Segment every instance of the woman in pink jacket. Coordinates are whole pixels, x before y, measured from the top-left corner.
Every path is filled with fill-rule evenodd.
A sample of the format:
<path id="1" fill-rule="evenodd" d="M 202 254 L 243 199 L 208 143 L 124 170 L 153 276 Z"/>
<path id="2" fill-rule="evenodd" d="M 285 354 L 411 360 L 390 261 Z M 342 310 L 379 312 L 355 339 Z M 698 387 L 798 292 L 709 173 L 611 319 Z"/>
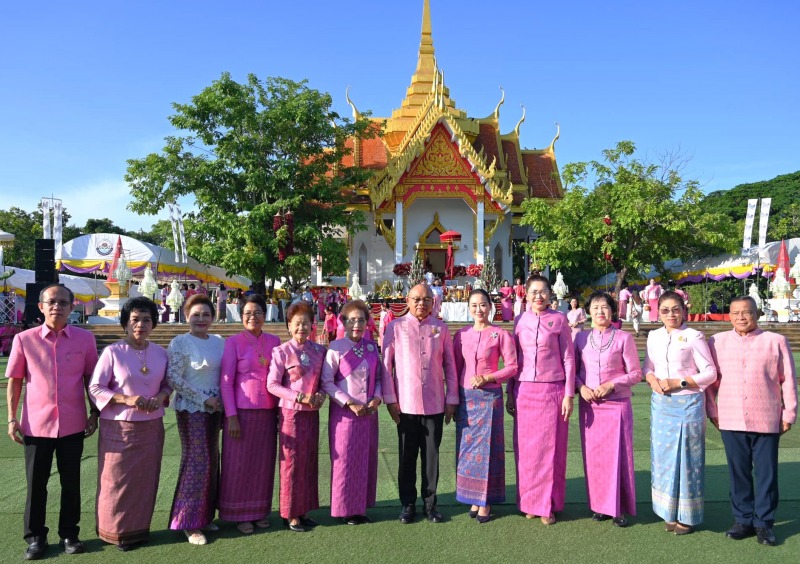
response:
<path id="1" fill-rule="evenodd" d="M 319 507 L 318 482 L 319 410 L 326 396 L 320 392 L 320 380 L 326 349 L 310 340 L 311 330 L 314 319 L 313 308 L 303 301 L 291 305 L 287 311 L 287 324 L 291 339 L 274 350 L 267 380 L 267 390 L 279 398 L 280 484 L 280 512 L 286 526 L 294 532 L 304 532 L 318 524 L 306 514 Z"/>
<path id="2" fill-rule="evenodd" d="M 616 303 L 610 295 L 597 291 L 587 299 L 586 306 L 591 316 L 593 328 L 575 335 L 576 391 L 580 396 L 579 411 L 579 423 L 588 501 L 595 521 L 603 521 L 611 518 L 614 525 L 625 528 L 628 524 L 624 514 L 636 515 L 636 504 L 633 453 L 633 416 L 631 402 L 631 388 L 641 381 L 641 368 L 633 336 L 612 326 L 612 320 L 616 314 Z"/>
<path id="3" fill-rule="evenodd" d="M 226 340 L 222 359 L 220 389 L 225 415 L 224 421 L 219 515 L 221 519 L 238 523 L 237 528 L 243 535 L 253 534 L 254 527 L 269 528 L 267 517 L 271 512 L 276 456 L 278 400 L 266 391 L 266 380 L 273 349 L 280 345 L 279 337 L 262 331 L 267 304 L 262 296 L 253 294 L 242 298 L 239 303 L 244 331 Z"/>
<path id="4" fill-rule="evenodd" d="M 484 289 L 472 290 L 468 300 L 469 310 L 474 322 L 473 327 L 465 327 L 456 333 L 453 347 L 459 382 L 459 404 L 456 416 L 456 450 L 457 454 L 456 499 L 461 502 L 471 504 L 470 517 L 476 518 L 478 523 L 487 523 L 491 517 L 491 504 L 505 502 L 505 454 L 502 383 L 517 374 L 517 355 L 513 337 L 506 331 L 491 324 L 492 300 Z M 499 358 L 503 358 L 504 368 L 499 368 Z"/>

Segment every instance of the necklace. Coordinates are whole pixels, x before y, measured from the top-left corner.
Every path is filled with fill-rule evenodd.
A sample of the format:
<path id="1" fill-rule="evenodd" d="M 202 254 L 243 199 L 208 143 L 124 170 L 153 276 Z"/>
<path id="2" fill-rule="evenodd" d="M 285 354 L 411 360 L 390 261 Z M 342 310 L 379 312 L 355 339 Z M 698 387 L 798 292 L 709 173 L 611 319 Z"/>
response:
<path id="1" fill-rule="evenodd" d="M 258 361 L 261 366 L 267 366 L 267 360 L 265 357 L 263 350 L 263 344 L 260 338 L 263 333 L 258 336 L 253 338 L 255 339 L 254 348 L 258 354 Z"/>
<path id="2" fill-rule="evenodd" d="M 144 349 L 139 350 L 132 347 L 141 364 L 140 372 L 143 374 L 147 374 L 151 370 L 147 367 L 146 358 L 146 353 L 149 343 L 146 343 Z"/>
<path id="3" fill-rule="evenodd" d="M 357 358 L 362 359 L 364 355 L 364 345 L 363 340 L 360 340 L 359 343 L 352 348 L 353 352 Z"/>
<path id="4" fill-rule="evenodd" d="M 602 346 L 598 347 L 594 339 L 594 331 L 590 331 L 589 340 L 591 347 L 595 350 L 599 350 L 600 352 L 604 352 L 608 350 L 613 342 L 616 331 L 616 329 L 612 328 L 610 338 L 608 342 L 602 345 L 602 336 L 601 341 Z"/>

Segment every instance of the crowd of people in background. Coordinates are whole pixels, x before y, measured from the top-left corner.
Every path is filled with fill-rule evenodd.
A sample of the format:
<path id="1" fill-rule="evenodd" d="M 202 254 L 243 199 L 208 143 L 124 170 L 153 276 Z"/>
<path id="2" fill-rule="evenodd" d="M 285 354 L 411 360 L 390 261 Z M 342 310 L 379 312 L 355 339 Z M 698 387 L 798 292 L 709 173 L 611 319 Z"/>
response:
<path id="1" fill-rule="evenodd" d="M 583 309 L 574 298 L 566 315 L 555 308 L 548 278 L 536 274 L 512 286 L 504 280 L 500 293 L 502 320 L 514 317 L 513 331 L 494 324 L 494 302 L 485 289 L 472 290 L 467 301 L 472 323 L 454 334 L 436 315 L 437 291 L 424 282 L 409 289 L 402 316 L 383 303 L 377 325 L 370 305 L 335 290 L 315 295 L 307 288 L 293 297 L 284 314 L 290 339 L 285 342 L 265 331 L 266 299 L 251 290 L 237 297 L 242 332 L 225 339 L 210 332 L 231 297 L 224 285 L 211 298 L 203 284 L 187 286 L 181 313 L 189 328 L 165 349 L 149 340 L 153 330 L 163 319 L 155 302 L 141 296 L 126 301 L 119 319 L 126 336 L 98 354 L 93 333 L 66 323 L 75 299 L 66 287 L 51 284 L 41 292 L 39 306 L 46 324 L 15 335 L 8 366 L 8 436 L 25 448 L 27 491 L 24 524 L 27 560 L 41 558 L 47 549 L 46 492 L 54 455 L 62 488 L 58 535 L 66 553 L 84 552 L 80 531 L 80 465 L 84 440 L 98 429 L 97 536 L 125 552 L 148 541 L 160 478 L 166 406 L 174 409 L 183 454 L 167 527 L 183 533 L 190 544 L 205 545 L 216 515 L 246 536 L 270 526 L 275 478 L 279 484 L 278 510 L 286 528 L 302 534 L 319 526 L 310 514 L 319 508 L 320 409 L 328 402 L 328 449 L 331 462 L 330 515 L 349 525 L 365 524 L 376 501 L 380 405 L 396 425 L 399 454 L 397 477 L 401 524 L 414 523 L 419 511 L 432 524 L 447 520 L 438 507 L 439 459 L 444 426 L 454 421 L 456 445 L 456 498 L 479 525 L 494 518 L 493 506 L 505 501 L 505 416 L 512 417 L 518 510 L 526 517 L 552 527 L 565 505 L 569 423 L 576 406 L 590 518 L 625 528 L 636 514 L 631 389 L 644 379 L 651 390 L 651 493 L 653 510 L 674 535 L 687 535 L 704 521 L 706 418 L 721 431 L 728 461 L 733 524 L 726 534 L 733 540 L 755 535 L 761 544 L 774 545 L 779 439 L 796 420 L 797 390 L 794 362 L 786 337 L 759 329 L 756 303 L 749 297 L 736 298 L 730 305 L 732 330 L 710 338 L 687 326 L 687 297 L 652 282 L 642 292 L 626 291 L 617 300 L 603 291 L 590 294 Z M 649 333 L 643 366 L 632 334 L 621 329 L 618 308 L 624 308 L 638 335 L 641 319 L 658 320 L 661 326 Z M 321 320 L 328 347 L 317 342 L 314 331 Z M 16 418 L 26 382 L 21 419 Z"/>

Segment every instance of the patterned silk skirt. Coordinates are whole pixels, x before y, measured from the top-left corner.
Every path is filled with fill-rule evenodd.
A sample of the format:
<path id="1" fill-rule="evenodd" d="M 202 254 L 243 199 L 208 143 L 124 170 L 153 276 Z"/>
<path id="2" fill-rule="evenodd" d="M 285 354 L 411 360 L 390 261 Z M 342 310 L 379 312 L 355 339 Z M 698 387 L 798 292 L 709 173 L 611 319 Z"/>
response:
<path id="1" fill-rule="evenodd" d="M 239 409 L 237 416 L 241 430 L 240 438 L 234 439 L 229 436 L 226 419 L 223 428 L 221 483 L 219 505 L 219 515 L 221 519 L 234 522 L 253 521 L 262 519 L 270 514 L 272 505 L 276 461 L 278 408 L 272 409 Z"/>
<path id="2" fill-rule="evenodd" d="M 505 451 L 503 413 L 503 393 L 501 387 L 482 389 L 468 389 L 459 387 L 460 402 L 456 416 L 456 448 L 457 456 L 456 499 L 460 502 L 473 505 L 484 506 L 505 501 Z"/>
<path id="3" fill-rule="evenodd" d="M 653 393 L 651 401 L 651 490 L 653 511 L 667 522 L 679 522 L 686 525 L 697 525 L 703 522 L 704 502 L 705 421 L 704 393 L 670 396 Z"/>
<path id="4" fill-rule="evenodd" d="M 565 394 L 565 385 L 563 381 L 550 383 L 518 382 L 516 389 L 516 413 L 514 431 L 514 445 L 517 474 L 517 500 L 519 509 L 524 513 L 537 516 L 549 516 L 564 509 L 566 482 L 566 464 L 568 440 L 568 424 L 561 415 L 562 402 Z"/>
<path id="5" fill-rule="evenodd" d="M 144 421 L 129 421 L 101 419 L 98 446 L 98 482 L 96 504 L 97 535 L 104 541 L 114 544 L 134 544 L 148 540 L 159 483 L 164 441 L 164 428 L 162 418 Z"/>
<path id="6" fill-rule="evenodd" d="M 305 515 L 306 513 L 319 507 L 318 488 L 319 411 L 303 411 L 281 408 L 279 432 L 280 446 L 280 513 L 282 518 L 289 519 Z"/>
<path id="7" fill-rule="evenodd" d="M 591 511 L 613 517 L 621 517 L 625 514 L 636 515 L 635 477 L 633 458 L 633 417 L 630 397 L 589 403 L 580 398 L 579 407 L 579 423 L 588 501 Z"/>
<path id="8" fill-rule="evenodd" d="M 331 517 L 346 517 L 366 514 L 366 508 L 375 506 L 376 498 L 378 455 L 378 417 L 377 412 L 367 416 L 357 416 L 347 407 L 342 407 L 332 402 L 330 406 L 328 427 L 331 463 Z"/>
<path id="9" fill-rule="evenodd" d="M 169 528 L 173 530 L 202 529 L 213 521 L 216 508 L 219 483 L 220 456 L 219 439 L 222 415 L 219 411 L 215 413 L 176 411 L 177 426 L 182 447 L 181 464 L 170 516 Z"/>

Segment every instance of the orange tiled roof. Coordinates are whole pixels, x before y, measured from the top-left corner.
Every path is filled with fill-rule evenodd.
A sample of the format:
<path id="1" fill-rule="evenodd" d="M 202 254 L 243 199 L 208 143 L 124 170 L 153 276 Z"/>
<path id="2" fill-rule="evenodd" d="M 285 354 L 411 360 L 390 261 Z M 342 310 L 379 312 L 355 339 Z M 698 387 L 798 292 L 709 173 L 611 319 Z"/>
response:
<path id="1" fill-rule="evenodd" d="M 503 140 L 502 145 L 506 160 L 506 168 L 509 174 L 510 180 L 515 184 L 522 184 L 523 182 L 522 175 L 520 169 L 520 165 L 517 154 L 518 148 L 517 144 L 509 140 Z"/>
<path id="2" fill-rule="evenodd" d="M 554 175 L 554 155 L 548 151 L 546 152 L 522 152 L 523 166 L 527 167 L 528 175 L 528 185 L 530 189 L 530 197 L 549 198 L 560 197 L 562 194 L 560 185 L 557 178 Z"/>

